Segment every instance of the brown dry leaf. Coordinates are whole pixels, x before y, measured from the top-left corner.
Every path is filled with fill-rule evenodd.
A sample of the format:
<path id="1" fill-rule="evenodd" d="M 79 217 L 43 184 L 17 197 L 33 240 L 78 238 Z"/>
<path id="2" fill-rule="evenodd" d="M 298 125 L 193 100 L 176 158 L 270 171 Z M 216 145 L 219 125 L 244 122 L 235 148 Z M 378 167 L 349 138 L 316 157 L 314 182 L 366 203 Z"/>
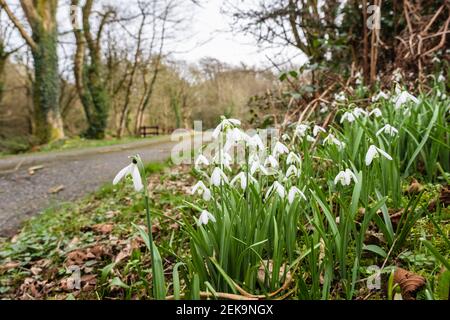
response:
<path id="1" fill-rule="evenodd" d="M 271 278 L 273 270 L 273 261 L 271 260 L 264 260 L 260 263 L 260 267 L 259 267 L 257 276 L 259 281 L 262 283 L 264 283 L 266 279 L 265 280 L 266 274 L 266 268 L 269 274 L 269 278 Z M 286 266 L 285 264 L 280 267 L 279 274 L 280 281 L 281 281 L 284 275 Z M 291 273 L 289 270 L 286 275 L 286 279 L 291 277 Z"/>
<path id="2" fill-rule="evenodd" d="M 383 233 L 379 233 L 372 230 L 367 230 L 365 236 L 364 243 L 367 245 L 371 244 L 380 245 L 384 243 L 386 243 Z"/>
<path id="3" fill-rule="evenodd" d="M 446 207 L 450 206 L 450 189 L 448 185 L 446 186 L 441 188 L 440 199 L 441 204 L 445 207 Z"/>
<path id="4" fill-rule="evenodd" d="M 8 271 L 9 270 L 14 269 L 20 266 L 20 262 L 16 262 L 10 261 L 12 262 L 7 262 L 6 264 L 0 265 L 0 272 Z"/>
<path id="5" fill-rule="evenodd" d="M 104 234 L 108 234 L 112 232 L 114 226 L 113 225 L 113 224 L 108 223 L 105 223 L 101 224 L 97 224 L 92 227 L 92 229 L 96 232 Z"/>
<path id="6" fill-rule="evenodd" d="M 424 188 L 416 179 L 413 179 L 413 180 L 410 185 L 406 191 L 409 194 L 417 194 L 421 192 Z"/>
<path id="7" fill-rule="evenodd" d="M 131 254 L 131 248 L 132 247 L 128 246 L 121 251 L 119 253 L 115 258 L 114 261 L 116 263 L 118 263 L 124 259 L 129 257 Z"/>
<path id="8" fill-rule="evenodd" d="M 415 300 L 416 295 L 418 291 L 419 291 L 424 287 L 426 283 L 426 279 L 421 276 L 401 268 L 396 268 L 394 275 L 394 279 L 395 283 L 399 284 L 402 294 L 403 299 L 408 300 Z"/>
<path id="9" fill-rule="evenodd" d="M 37 275 L 41 273 L 42 271 L 42 269 L 38 267 L 31 267 L 31 269 L 30 270 L 33 275 Z"/>
<path id="10" fill-rule="evenodd" d="M 29 175 L 34 175 L 36 171 L 43 169 L 45 167 L 42 165 L 36 165 L 38 166 L 33 166 L 29 168 L 28 167 L 28 171 Z"/>
<path id="11" fill-rule="evenodd" d="M 170 224 L 169 227 L 171 229 L 176 231 L 179 230 L 180 226 L 178 223 L 172 223 L 174 224 Z"/>
<path id="12" fill-rule="evenodd" d="M 60 192 L 65 189 L 64 185 L 60 185 L 49 189 L 48 192 L 52 194 L 56 194 Z"/>
<path id="13" fill-rule="evenodd" d="M 391 222 L 394 229 L 396 229 L 404 212 L 404 209 L 402 209 L 398 211 L 391 214 L 390 215 Z M 389 213 L 390 213 L 394 210 L 389 209 Z"/>
<path id="14" fill-rule="evenodd" d="M 67 266 L 76 265 L 82 265 L 87 258 L 88 258 L 86 254 L 82 251 L 80 250 L 76 250 L 71 252 L 67 255 L 66 264 Z"/>

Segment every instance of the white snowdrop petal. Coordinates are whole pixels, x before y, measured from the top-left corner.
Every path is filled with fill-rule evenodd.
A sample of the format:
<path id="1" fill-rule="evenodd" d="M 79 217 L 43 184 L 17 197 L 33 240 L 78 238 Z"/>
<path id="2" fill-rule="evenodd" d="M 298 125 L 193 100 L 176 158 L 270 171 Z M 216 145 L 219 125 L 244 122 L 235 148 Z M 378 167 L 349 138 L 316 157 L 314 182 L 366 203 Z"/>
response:
<path id="1" fill-rule="evenodd" d="M 377 148 L 377 151 L 387 159 L 389 160 L 393 160 L 393 158 L 387 153 L 383 150 L 379 148 Z"/>
<path id="2" fill-rule="evenodd" d="M 134 186 L 134 188 L 136 191 L 140 191 L 144 188 L 138 166 L 134 164 L 132 166 L 131 173 Z"/>
<path id="3" fill-rule="evenodd" d="M 131 173 L 132 168 L 133 164 L 130 164 L 119 171 L 117 175 L 115 177 L 113 181 L 113 185 L 115 185 L 127 175 Z"/>

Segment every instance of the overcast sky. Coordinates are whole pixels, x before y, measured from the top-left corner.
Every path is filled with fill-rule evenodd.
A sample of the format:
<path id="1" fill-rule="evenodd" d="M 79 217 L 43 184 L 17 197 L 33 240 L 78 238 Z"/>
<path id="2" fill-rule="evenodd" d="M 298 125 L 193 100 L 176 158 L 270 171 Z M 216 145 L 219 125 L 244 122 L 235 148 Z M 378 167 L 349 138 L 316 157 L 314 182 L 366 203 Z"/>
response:
<path id="1" fill-rule="evenodd" d="M 227 63 L 236 65 L 242 62 L 248 65 L 262 66 L 266 66 L 270 65 L 267 55 L 278 62 L 286 61 L 290 59 L 294 58 L 293 62 L 299 64 L 303 62 L 304 58 L 298 55 L 298 50 L 287 48 L 268 49 L 259 47 L 252 35 L 234 34 L 230 31 L 230 17 L 220 12 L 224 2 L 223 0 L 209 0 L 202 2 L 202 6 L 195 8 L 196 12 L 192 21 L 191 29 L 192 37 L 176 45 L 175 50 L 180 52 L 175 54 L 176 57 L 190 62 L 194 62 L 205 56 L 213 57 Z"/>
<path id="2" fill-rule="evenodd" d="M 278 63 L 286 62 L 283 68 L 289 68 L 294 65 L 302 64 L 305 60 L 303 56 L 299 55 L 298 50 L 286 47 L 272 48 L 259 47 L 252 35 L 233 34 L 230 29 L 231 18 L 220 11 L 226 0 L 200 0 L 200 6 L 191 5 L 193 3 L 186 0 L 185 4 L 191 4 L 188 9 L 184 9 L 180 2 L 179 10 L 188 10 L 191 19 L 183 23 L 183 31 L 180 36 L 166 44 L 165 52 L 172 52 L 171 59 L 184 60 L 192 64 L 204 57 L 212 57 L 229 64 L 234 65 L 244 64 L 263 68 L 272 66 L 267 56 Z M 60 32 L 66 33 L 63 41 L 73 42 L 70 21 L 70 6 L 68 1 L 61 1 L 58 16 Z M 136 1 L 124 0 L 102 0 L 99 4 L 121 4 L 125 10 L 132 10 L 131 3 L 136 5 Z M 19 0 L 6 0 L 21 20 L 24 12 L 20 9 Z M 260 0 L 227 0 L 241 5 L 251 6 L 252 2 Z M 17 32 L 15 43 L 24 43 Z M 70 49 L 65 48 L 60 54 L 70 55 Z"/>

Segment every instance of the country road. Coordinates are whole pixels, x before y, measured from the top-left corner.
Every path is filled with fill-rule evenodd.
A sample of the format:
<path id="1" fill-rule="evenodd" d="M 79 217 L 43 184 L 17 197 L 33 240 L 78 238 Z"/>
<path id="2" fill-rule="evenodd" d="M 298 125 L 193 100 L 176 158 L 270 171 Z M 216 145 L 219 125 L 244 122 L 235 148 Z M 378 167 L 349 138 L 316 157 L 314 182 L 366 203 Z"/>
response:
<path id="1" fill-rule="evenodd" d="M 43 155 L 30 155 L 18 156 L 4 159 L 0 159 L 0 237 L 14 236 L 23 221 L 39 213 L 44 209 L 58 204 L 62 202 L 76 200 L 96 190 L 105 183 L 111 181 L 117 172 L 129 162 L 128 155 L 140 154 L 145 163 L 167 160 L 170 156 L 172 148 L 180 141 L 171 141 L 169 137 L 143 143 L 133 143 L 111 147 L 89 148 L 89 150 L 79 150 L 68 152 L 50 153 Z M 182 149 L 187 150 L 191 145 L 194 138 L 188 135 L 180 136 Z M 31 166 L 44 166 L 31 175 L 28 170 Z M 64 186 L 62 190 L 56 193 L 50 191 L 60 186 Z M 16 168 L 16 170 L 4 170 L 7 166 Z M 202 135 L 195 135 L 196 143 Z"/>

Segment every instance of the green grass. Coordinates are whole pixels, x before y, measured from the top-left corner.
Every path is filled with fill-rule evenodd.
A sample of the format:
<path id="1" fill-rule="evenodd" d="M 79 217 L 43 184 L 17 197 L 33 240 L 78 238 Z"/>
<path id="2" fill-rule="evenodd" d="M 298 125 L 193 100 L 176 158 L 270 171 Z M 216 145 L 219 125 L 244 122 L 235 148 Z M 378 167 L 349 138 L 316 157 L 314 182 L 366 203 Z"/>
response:
<path id="1" fill-rule="evenodd" d="M 43 279 L 55 285 L 55 289 L 44 293 L 36 298 L 57 299 L 74 298 L 64 291 L 62 283 L 69 278 L 71 274 L 67 262 L 71 252 L 79 251 L 85 253 L 97 246 L 103 247 L 104 253 L 99 257 L 86 258 L 81 265 L 81 276 L 95 275 L 96 283 L 92 290 L 78 292 L 75 298 L 94 299 L 108 297 L 130 298 L 131 293 L 144 297 L 148 296 L 148 285 L 151 272 L 145 246 L 140 241 L 138 230 L 134 226 L 145 226 L 145 216 L 142 195 L 135 193 L 129 183 L 123 183 L 116 186 L 107 183 L 95 193 L 79 201 L 63 204 L 55 208 L 47 210 L 27 222 L 19 234 L 12 239 L 0 239 L 0 297 L 18 298 L 31 291 L 19 289 L 26 278 L 34 279 L 33 285 L 38 286 L 37 282 Z M 185 255 L 184 244 L 186 240 L 175 228 L 171 211 L 176 206 L 181 205 L 184 195 L 174 190 L 153 187 L 151 209 L 154 216 L 154 223 L 157 227 L 154 237 L 161 249 L 163 258 L 172 259 L 174 255 Z M 146 171 L 150 175 L 154 185 L 162 185 L 168 181 L 175 181 L 176 177 L 165 171 L 168 167 L 169 163 L 151 163 L 146 166 Z M 113 224 L 112 231 L 104 234 L 96 230 L 94 225 Z M 130 244 L 133 244 L 132 250 L 120 263 L 113 262 L 121 252 L 125 252 Z M 18 263 L 17 267 L 7 270 L 1 267 L 10 263 Z M 37 276 L 33 274 L 34 268 L 43 269 Z M 48 261 L 43 268 L 43 260 Z"/>
<path id="2" fill-rule="evenodd" d="M 29 145 L 23 143 L 21 144 L 4 141 L 0 146 L 1 148 L 4 143 L 4 150 L 0 152 L 0 157 L 2 157 L 16 154 L 33 153 L 39 153 L 71 150 L 92 148 L 99 147 L 112 146 L 120 144 L 125 144 L 134 142 L 147 141 L 153 140 L 158 137 L 139 138 L 137 137 L 126 137 L 121 139 L 113 138 L 109 138 L 101 140 L 93 140 L 76 137 L 65 139 L 37 147 L 34 151 L 31 150 Z"/>

